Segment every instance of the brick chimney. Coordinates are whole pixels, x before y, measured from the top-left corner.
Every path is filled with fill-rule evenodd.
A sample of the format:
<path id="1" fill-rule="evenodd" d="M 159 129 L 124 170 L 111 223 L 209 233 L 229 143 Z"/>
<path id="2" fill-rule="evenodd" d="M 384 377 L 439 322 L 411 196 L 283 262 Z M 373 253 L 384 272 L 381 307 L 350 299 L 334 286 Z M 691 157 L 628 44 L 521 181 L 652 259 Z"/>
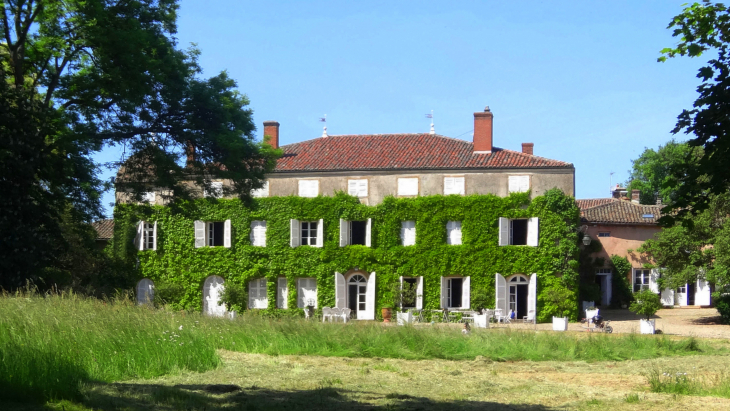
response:
<path id="1" fill-rule="evenodd" d="M 492 144 L 493 138 L 493 115 L 488 106 L 487 106 L 483 112 L 474 112 L 474 133 L 473 140 L 475 153 L 491 153 L 493 148 Z"/>
<path id="2" fill-rule="evenodd" d="M 280 124 L 276 121 L 264 121 L 264 136 L 270 136 L 269 142 L 273 149 L 279 148 L 279 128 Z"/>
<path id="3" fill-rule="evenodd" d="M 533 153 L 534 143 L 522 143 L 522 153 L 533 155 Z"/>
<path id="4" fill-rule="evenodd" d="M 631 202 L 634 203 L 639 204 L 640 200 L 640 190 L 636 189 L 632 189 L 634 190 L 631 190 Z"/>

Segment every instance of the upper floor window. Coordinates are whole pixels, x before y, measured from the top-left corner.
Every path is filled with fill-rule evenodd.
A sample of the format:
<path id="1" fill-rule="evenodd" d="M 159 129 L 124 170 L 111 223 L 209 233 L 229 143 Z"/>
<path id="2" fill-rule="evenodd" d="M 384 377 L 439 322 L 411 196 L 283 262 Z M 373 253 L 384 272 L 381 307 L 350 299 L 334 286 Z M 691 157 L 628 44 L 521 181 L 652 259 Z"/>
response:
<path id="1" fill-rule="evenodd" d="M 354 180 L 348 180 L 348 194 L 357 197 L 368 197 L 368 179 L 356 179 Z"/>
<path id="2" fill-rule="evenodd" d="M 145 203 L 151 204 L 155 204 L 156 200 L 156 193 L 154 192 L 144 192 L 142 195 L 142 202 Z"/>
<path id="3" fill-rule="evenodd" d="M 319 247 L 323 247 L 323 219 L 316 221 L 301 221 L 293 219 L 290 222 L 290 246 L 293 248 L 304 245 Z"/>
<path id="4" fill-rule="evenodd" d="M 371 229 L 372 223 L 371 219 L 359 221 L 351 221 L 340 219 L 340 248 L 349 245 L 364 245 L 370 248 L 371 244 Z"/>
<path id="5" fill-rule="evenodd" d="M 205 189 L 204 194 L 205 197 L 212 198 L 222 198 L 223 194 L 223 183 L 221 182 L 211 182 L 210 185 L 210 189 Z"/>
<path id="6" fill-rule="evenodd" d="M 519 176 L 508 176 L 508 189 L 509 193 L 518 192 L 526 192 L 530 190 L 530 176 L 526 175 Z"/>
<path id="7" fill-rule="evenodd" d="M 610 237 L 610 232 L 599 232 L 598 235 L 598 237 Z"/>
<path id="8" fill-rule="evenodd" d="M 462 243 L 461 221 L 448 221 L 446 225 L 447 235 L 447 244 L 452 245 L 461 245 Z"/>
<path id="9" fill-rule="evenodd" d="M 539 219 L 536 217 L 525 219 L 510 219 L 499 217 L 499 246 L 512 245 L 517 245 L 538 246 L 539 240 Z"/>
<path id="10" fill-rule="evenodd" d="M 397 193 L 400 196 L 414 196 L 418 195 L 419 191 L 419 180 L 416 176 L 415 178 L 398 178 L 397 183 L 398 184 Z"/>
<path id="11" fill-rule="evenodd" d="M 460 195 L 465 195 L 465 177 L 444 177 L 444 195 L 449 195 L 453 194 Z"/>
<path id="12" fill-rule="evenodd" d="M 298 192 L 300 197 L 317 197 L 319 193 L 319 180 L 298 180 Z"/>
<path id="13" fill-rule="evenodd" d="M 141 251 L 146 250 L 156 250 L 157 234 L 157 222 L 140 221 L 137 226 L 137 233 L 135 237 L 135 244 L 137 249 Z"/>
<path id="14" fill-rule="evenodd" d="M 637 292 L 646 289 L 650 288 L 651 274 L 651 269 L 634 269 L 634 292 Z"/>
<path id="15" fill-rule="evenodd" d="M 231 246 L 231 220 L 206 222 L 198 220 L 194 222 L 195 234 L 195 248 L 208 247 L 216 247 L 220 246 L 230 248 Z"/>
<path id="16" fill-rule="evenodd" d="M 266 227 L 267 229 L 266 221 L 251 221 L 250 241 L 253 246 L 264 247 L 266 246 Z"/>
<path id="17" fill-rule="evenodd" d="M 416 241 L 416 232 L 415 221 L 411 220 L 407 221 L 402 221 L 401 224 L 401 234 L 400 232 L 401 244 L 404 246 L 408 246 L 415 245 Z"/>
<path id="18" fill-rule="evenodd" d="M 252 197 L 257 198 L 269 197 L 269 182 L 265 181 L 262 187 L 257 189 L 252 190 L 251 195 Z"/>

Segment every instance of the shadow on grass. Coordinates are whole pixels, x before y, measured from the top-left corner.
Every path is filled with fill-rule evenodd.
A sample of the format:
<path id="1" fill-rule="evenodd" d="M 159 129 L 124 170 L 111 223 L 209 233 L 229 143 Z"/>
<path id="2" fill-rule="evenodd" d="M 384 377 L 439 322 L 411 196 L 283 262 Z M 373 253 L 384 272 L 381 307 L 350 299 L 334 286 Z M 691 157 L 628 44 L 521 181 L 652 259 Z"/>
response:
<path id="1" fill-rule="evenodd" d="M 539 411 L 552 409 L 539 405 L 517 404 L 504 404 L 492 402 L 470 401 L 437 401 L 428 398 L 411 396 L 403 393 L 392 393 L 388 394 L 340 389 L 331 386 L 310 390 L 299 390 L 283 391 L 259 388 L 255 386 L 241 387 L 234 385 L 182 385 L 168 386 L 152 384 L 136 384 L 115 383 L 90 386 L 84 394 L 85 400 L 79 405 L 101 411 L 122 409 L 203 410 L 243 409 L 250 410 L 346 410 L 350 411 L 386 409 L 392 410 L 499 410 L 507 408 L 519 411 Z M 57 410 L 62 408 L 59 404 L 47 408 Z M 67 410 L 74 407 L 63 406 Z"/>

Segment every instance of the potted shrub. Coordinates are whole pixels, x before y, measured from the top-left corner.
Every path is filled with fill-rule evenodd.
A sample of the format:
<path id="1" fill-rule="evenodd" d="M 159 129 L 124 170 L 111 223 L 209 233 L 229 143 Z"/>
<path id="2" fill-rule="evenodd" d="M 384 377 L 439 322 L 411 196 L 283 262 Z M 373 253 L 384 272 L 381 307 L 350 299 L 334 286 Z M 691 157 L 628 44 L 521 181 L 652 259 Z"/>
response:
<path id="1" fill-rule="evenodd" d="M 546 305 L 543 309 L 550 309 L 558 315 L 552 317 L 553 327 L 553 331 L 567 331 L 570 312 L 574 310 L 575 306 L 575 302 L 573 300 L 573 293 L 566 288 L 558 286 L 548 291 L 545 296 L 545 301 Z"/>
<path id="2" fill-rule="evenodd" d="M 487 318 L 487 313 L 485 313 L 485 309 L 489 306 L 490 302 L 491 302 L 484 290 L 479 290 L 474 292 L 471 302 L 472 306 L 476 312 L 474 315 L 474 326 L 478 328 L 488 328 L 489 326 Z"/>
<path id="3" fill-rule="evenodd" d="M 381 308 L 381 313 L 383 318 L 383 322 L 388 323 L 391 321 L 392 317 L 392 307 L 388 305 L 385 306 Z"/>
<path id="4" fill-rule="evenodd" d="M 310 319 L 314 318 L 315 307 L 315 303 L 316 303 L 314 299 L 308 298 L 310 299 L 307 299 L 305 303 L 306 303 L 304 310 L 306 311 L 304 316 L 308 319 Z"/>
<path id="5" fill-rule="evenodd" d="M 646 318 L 640 320 L 640 328 L 641 334 L 654 334 L 656 330 L 655 327 L 655 320 L 651 319 L 662 306 L 660 296 L 648 289 L 644 289 L 634 294 L 635 301 L 630 305 L 629 310 Z"/>

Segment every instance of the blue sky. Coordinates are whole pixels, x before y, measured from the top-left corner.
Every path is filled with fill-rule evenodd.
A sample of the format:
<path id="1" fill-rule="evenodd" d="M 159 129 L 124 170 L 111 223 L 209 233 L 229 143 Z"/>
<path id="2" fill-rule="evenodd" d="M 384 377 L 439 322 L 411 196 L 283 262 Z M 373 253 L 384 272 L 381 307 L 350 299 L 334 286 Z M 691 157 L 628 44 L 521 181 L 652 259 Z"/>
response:
<path id="1" fill-rule="evenodd" d="M 602 3 L 581 1 L 412 1 L 366 2 L 182 0 L 179 14 L 178 37 L 181 48 L 195 42 L 202 51 L 203 76 L 212 76 L 225 69 L 238 83 L 240 91 L 248 95 L 260 138 L 265 120 L 279 120 L 281 145 L 319 137 L 323 128 L 318 119 L 327 113 L 329 135 L 428 132 L 430 121 L 423 116 L 433 110 L 436 133 L 471 140 L 474 113 L 489 105 L 494 115 L 494 146 L 520 151 L 521 142 L 534 142 L 536 155 L 573 163 L 576 168 L 576 198 L 608 197 L 610 172 L 614 172 L 613 183 L 625 181 L 632 162 L 646 147 L 655 148 L 671 139 L 676 116 L 694 101 L 699 80 L 694 76 L 703 60 L 680 58 L 657 64 L 660 49 L 677 44 L 666 26 L 685 1 L 615 1 Z M 99 161 L 118 159 L 119 149 L 110 148 L 96 156 Z M 104 199 L 105 205 L 114 200 L 110 192 Z"/>

